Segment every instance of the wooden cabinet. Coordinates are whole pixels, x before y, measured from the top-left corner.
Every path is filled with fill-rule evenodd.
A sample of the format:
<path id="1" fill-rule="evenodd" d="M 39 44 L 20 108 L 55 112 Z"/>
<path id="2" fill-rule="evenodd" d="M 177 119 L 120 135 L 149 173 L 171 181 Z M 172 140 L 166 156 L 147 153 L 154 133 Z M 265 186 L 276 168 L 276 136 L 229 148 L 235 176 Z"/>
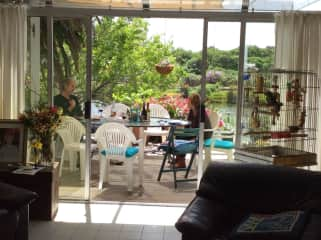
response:
<path id="1" fill-rule="evenodd" d="M 55 216 L 57 212 L 58 208 L 59 167 L 59 163 L 54 163 L 53 167 L 47 167 L 34 175 L 14 174 L 12 173 L 12 169 L 6 168 L 0 168 L 0 181 L 1 181 L 20 187 L 36 192 L 39 196 L 35 201 L 31 203 L 30 208 L 30 219 L 39 220 L 52 220 Z"/>

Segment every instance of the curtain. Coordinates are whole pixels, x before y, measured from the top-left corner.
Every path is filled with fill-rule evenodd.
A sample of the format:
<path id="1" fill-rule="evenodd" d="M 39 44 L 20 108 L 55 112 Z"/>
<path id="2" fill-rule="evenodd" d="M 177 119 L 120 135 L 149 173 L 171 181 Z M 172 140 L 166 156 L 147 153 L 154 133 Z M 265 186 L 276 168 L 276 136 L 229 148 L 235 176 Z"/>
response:
<path id="1" fill-rule="evenodd" d="M 27 38 L 27 6 L 24 5 L 2 4 L 0 6 L 0 119 L 16 119 L 19 113 L 23 111 L 24 107 L 24 96 L 26 60 Z"/>
<path id="2" fill-rule="evenodd" d="M 317 73 L 319 82 L 320 82 L 321 72 L 321 13 L 312 12 L 280 12 L 275 15 L 276 31 L 275 56 L 275 67 L 278 68 L 293 70 L 309 70 Z M 319 109 L 315 114 L 315 122 L 317 130 L 317 140 L 315 148 L 318 156 L 321 156 L 320 137 L 321 137 L 320 124 L 321 117 L 320 113 L 320 100 L 318 100 Z M 311 100 L 311 95 L 310 96 L 308 91 L 306 94 L 307 101 Z M 318 98 L 315 99 L 320 99 L 320 87 L 317 92 Z M 318 160 L 318 166 L 317 169 L 320 170 L 321 166 L 320 160 Z M 311 122 L 311 116 L 307 115 L 306 118 Z"/>

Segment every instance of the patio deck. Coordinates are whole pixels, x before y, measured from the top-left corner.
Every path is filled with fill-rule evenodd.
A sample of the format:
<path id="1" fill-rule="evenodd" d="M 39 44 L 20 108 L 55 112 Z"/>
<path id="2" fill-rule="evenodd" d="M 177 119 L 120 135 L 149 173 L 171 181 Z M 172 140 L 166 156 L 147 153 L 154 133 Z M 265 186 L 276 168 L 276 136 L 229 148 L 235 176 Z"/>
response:
<path id="1" fill-rule="evenodd" d="M 102 191 L 98 191 L 99 162 L 94 155 L 92 162 L 91 188 L 92 186 L 91 196 L 93 201 L 107 201 L 126 202 L 155 203 L 186 204 L 191 201 L 195 194 L 197 181 L 185 182 L 179 182 L 176 190 L 174 189 L 173 176 L 171 172 L 163 174 L 160 182 L 157 181 L 158 172 L 163 158 L 163 155 L 159 153 L 152 153 L 151 149 L 147 149 L 145 152 L 144 171 L 144 184 L 143 188 L 138 188 L 138 177 L 135 180 L 134 190 L 132 194 L 128 194 L 127 190 L 126 169 L 124 166 L 112 165 L 111 170 L 110 181 L 109 185 L 105 183 Z M 80 182 L 79 172 L 70 172 L 68 169 L 64 169 L 62 174 L 59 192 L 60 198 L 65 199 L 81 199 L 84 193 L 83 182 Z M 225 156 L 215 152 L 215 159 L 224 161 Z M 190 177 L 195 177 L 196 173 L 195 167 L 190 171 Z M 178 176 L 183 175 L 182 171 Z M 190 159 L 188 155 L 186 159 Z M 136 166 L 134 171 L 137 171 Z M 139 176 L 136 173 L 134 176 Z"/>

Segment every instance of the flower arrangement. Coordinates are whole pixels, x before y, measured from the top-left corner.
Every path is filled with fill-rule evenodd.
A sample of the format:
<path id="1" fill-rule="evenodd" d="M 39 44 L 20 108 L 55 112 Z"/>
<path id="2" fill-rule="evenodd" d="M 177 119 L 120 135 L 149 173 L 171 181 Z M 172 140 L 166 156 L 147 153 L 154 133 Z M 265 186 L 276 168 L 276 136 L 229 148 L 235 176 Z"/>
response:
<path id="1" fill-rule="evenodd" d="M 170 95 L 172 96 L 167 95 L 158 99 L 154 98 L 152 98 L 150 99 L 150 103 L 157 103 L 161 105 L 166 108 L 172 118 L 186 118 L 189 112 L 188 102 L 188 98 L 184 98 L 179 95 Z"/>
<path id="2" fill-rule="evenodd" d="M 23 121 L 25 125 L 30 131 L 30 143 L 31 150 L 34 155 L 35 163 L 38 163 L 40 156 L 46 162 L 51 162 L 52 156 L 51 144 L 52 138 L 57 128 L 61 122 L 62 108 L 43 106 L 37 106 L 37 107 L 24 111 L 18 118 Z"/>

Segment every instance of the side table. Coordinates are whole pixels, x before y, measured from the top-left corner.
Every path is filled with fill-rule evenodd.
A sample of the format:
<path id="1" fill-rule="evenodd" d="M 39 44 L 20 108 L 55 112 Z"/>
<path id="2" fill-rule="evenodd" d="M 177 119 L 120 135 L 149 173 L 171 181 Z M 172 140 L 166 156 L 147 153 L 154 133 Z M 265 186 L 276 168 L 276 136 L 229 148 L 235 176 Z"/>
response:
<path id="1" fill-rule="evenodd" d="M 55 162 L 52 167 L 47 167 L 38 172 L 34 175 L 16 174 L 12 173 L 13 169 L 11 168 L 0 168 L 0 181 L 1 181 L 20 187 L 36 192 L 39 196 L 35 201 L 30 204 L 30 219 L 39 220 L 52 220 L 55 216 L 57 212 L 58 208 L 58 198 L 59 176 L 59 163 Z"/>

